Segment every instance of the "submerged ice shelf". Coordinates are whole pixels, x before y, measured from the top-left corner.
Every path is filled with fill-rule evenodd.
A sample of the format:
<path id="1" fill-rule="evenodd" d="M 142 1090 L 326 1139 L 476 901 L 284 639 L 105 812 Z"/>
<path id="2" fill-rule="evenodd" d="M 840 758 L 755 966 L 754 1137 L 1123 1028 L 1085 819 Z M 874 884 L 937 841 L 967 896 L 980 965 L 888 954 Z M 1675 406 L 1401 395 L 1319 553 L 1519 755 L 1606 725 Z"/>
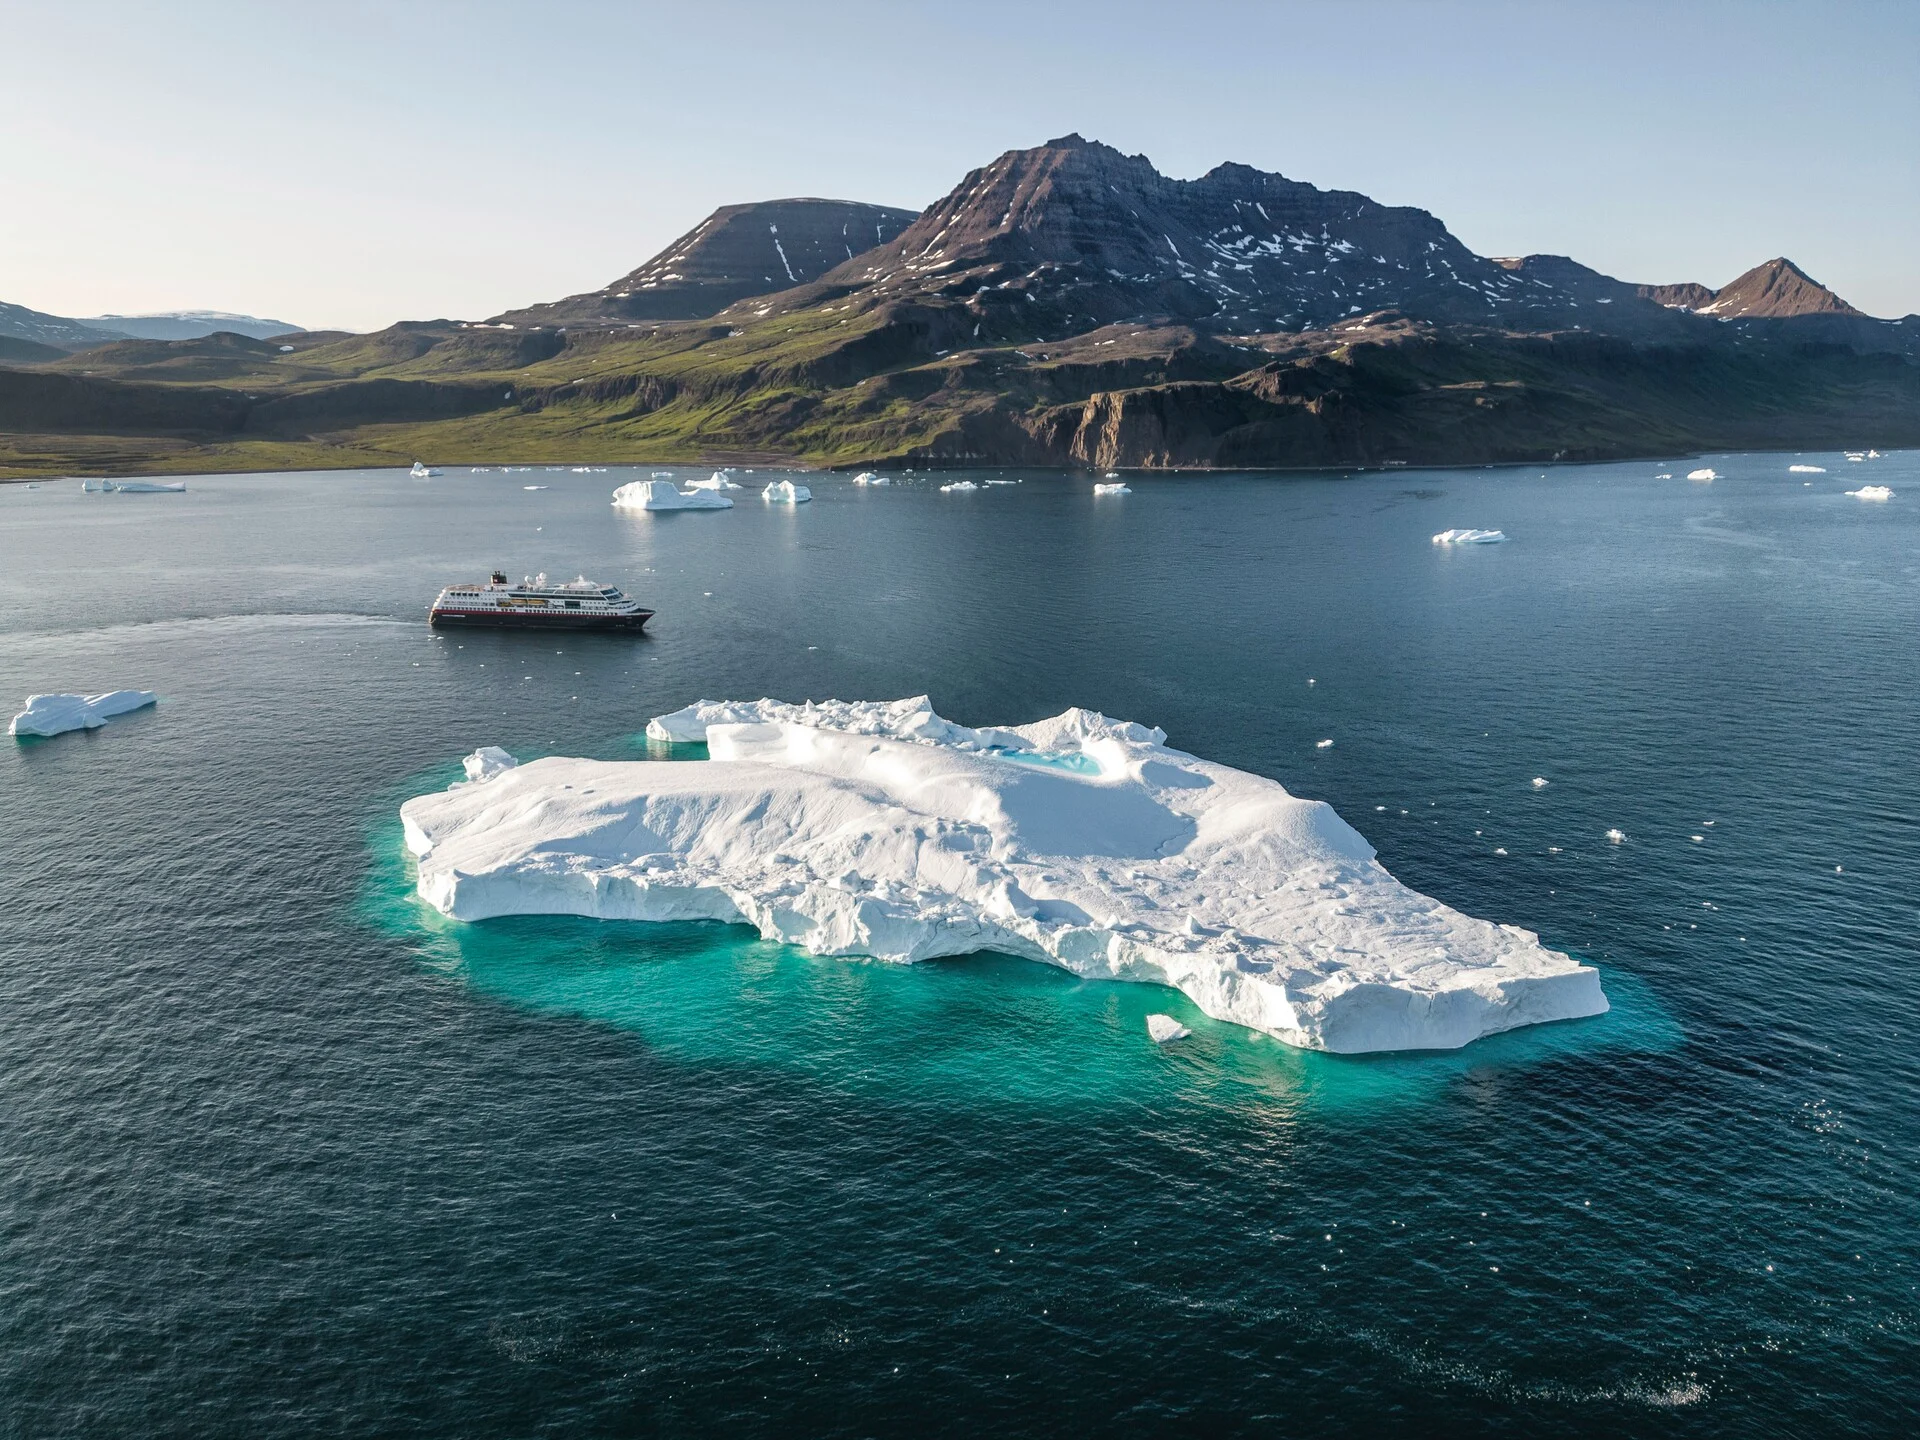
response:
<path id="1" fill-rule="evenodd" d="M 1169 748 L 1161 731 L 1076 709 L 1026 726 L 972 729 L 941 719 L 923 697 L 895 702 L 703 702 L 650 723 L 653 738 L 707 743 L 707 762 L 616 762 L 554 757 L 517 765 L 495 748 L 469 758 L 467 782 L 407 801 L 401 811 L 423 898 L 460 921 L 534 912 L 635 920 L 740 922 L 818 955 L 864 955 L 905 962 L 992 949 L 1051 963 L 1085 977 L 1171 984 L 1213 1017 L 1259 1029 L 1297 1046 L 1343 1052 L 1452 1048 L 1519 1025 L 1599 1014 L 1607 1009 L 1596 971 L 1542 945 L 1530 931 L 1471 918 L 1400 884 L 1329 805 L 1292 796 L 1280 784 Z"/>

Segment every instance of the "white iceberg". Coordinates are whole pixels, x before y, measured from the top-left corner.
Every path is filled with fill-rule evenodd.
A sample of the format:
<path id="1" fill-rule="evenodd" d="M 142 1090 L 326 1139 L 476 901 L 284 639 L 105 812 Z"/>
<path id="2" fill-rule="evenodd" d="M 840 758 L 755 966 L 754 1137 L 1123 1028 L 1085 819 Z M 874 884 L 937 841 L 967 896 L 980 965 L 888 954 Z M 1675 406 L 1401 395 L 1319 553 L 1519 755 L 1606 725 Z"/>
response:
<path id="1" fill-rule="evenodd" d="M 96 483 L 83 481 L 83 491 L 94 493 L 184 493 L 187 489 L 186 482 L 117 481 L 107 480 Z"/>
<path id="2" fill-rule="evenodd" d="M 1606 1011 L 1598 975 L 1519 928 L 1472 919 L 1402 885 L 1379 864 L 1371 846 L 1323 803 L 1295 798 L 1277 783 L 1168 748 L 1163 732 L 1078 709 L 1021 727 L 970 729 L 945 720 L 921 697 L 890 703 L 705 702 L 650 722 L 650 737 L 707 743 L 711 759 L 695 764 L 543 758 L 402 806 L 406 842 L 418 861 L 418 893 L 459 921 L 533 912 L 631 920 L 736 922 L 819 955 L 864 955 L 904 962 L 992 949 L 1047 962 L 1086 977 L 1173 985 L 1211 1016 L 1264 1031 L 1294 1045 L 1345 1052 L 1458 1047 L 1490 1032 Z"/>
<path id="3" fill-rule="evenodd" d="M 1494 530 L 1459 528 L 1442 531 L 1432 536 L 1432 544 L 1439 545 L 1487 544 L 1506 542 L 1507 538 L 1502 531 Z"/>
<path id="4" fill-rule="evenodd" d="M 742 490 L 744 487 L 732 481 L 724 471 L 715 471 L 706 479 L 692 482 L 688 489 L 694 490 L 722 492 Z"/>
<path id="5" fill-rule="evenodd" d="M 12 718 L 8 733 L 15 736 L 50 736 L 77 729 L 93 729 L 104 725 L 108 718 L 153 705 L 158 701 L 155 691 L 118 690 L 94 695 L 66 694 L 38 694 L 27 697 L 24 709 Z"/>
<path id="6" fill-rule="evenodd" d="M 550 486 L 543 484 L 535 484 L 531 485 L 525 485 L 522 487 L 524 491 L 533 492 L 549 490 Z"/>
<path id="7" fill-rule="evenodd" d="M 1530 781 L 1532 788 L 1539 789 L 1546 788 L 1550 783 L 1545 777 L 1535 777 Z"/>
<path id="8" fill-rule="evenodd" d="M 614 491 L 612 502 L 616 507 L 652 511 L 679 510 L 709 510 L 733 508 L 733 501 L 709 490 L 680 491 L 671 481 L 650 480 L 625 484 Z"/>
<path id="9" fill-rule="evenodd" d="M 507 769 L 515 767 L 518 762 L 509 752 L 499 746 L 484 746 L 463 758 L 463 768 L 468 782 L 482 782 Z"/>
<path id="10" fill-rule="evenodd" d="M 1845 492 L 1848 496 L 1867 501 L 1883 502 L 1894 498 L 1894 493 L 1888 486 L 1876 484 L 1864 486 L 1856 490 Z"/>
<path id="11" fill-rule="evenodd" d="M 1689 471 L 1686 478 L 1692 481 L 1710 482 L 1718 478 L 1720 478 L 1710 466 Z"/>
<path id="12" fill-rule="evenodd" d="M 1812 474 L 1822 474 L 1827 473 L 1825 467 L 1801 464 L 1789 465 L 1789 473 Z"/>
<path id="13" fill-rule="evenodd" d="M 975 491 L 982 487 L 974 482 L 967 480 L 959 480 L 942 485 L 938 488 L 943 492 L 966 492 Z"/>
<path id="14" fill-rule="evenodd" d="M 797 504 L 810 502 L 811 498 L 810 488 L 804 485 L 797 485 L 789 481 L 775 481 L 766 486 L 762 493 L 763 500 L 772 503 Z"/>
<path id="15" fill-rule="evenodd" d="M 861 472 L 853 476 L 852 483 L 863 486 L 891 486 L 891 478 L 879 475 L 873 472 Z"/>
<path id="16" fill-rule="evenodd" d="M 428 467 L 421 462 L 415 461 L 408 473 L 410 477 L 417 479 L 439 477 L 443 472 Z"/>
<path id="17" fill-rule="evenodd" d="M 1122 482 L 1116 483 L 1095 483 L 1092 492 L 1096 495 L 1123 495 L 1132 493 L 1129 486 Z"/>
<path id="18" fill-rule="evenodd" d="M 1605 837 L 1609 843 L 1616 844 L 1624 843 L 1627 838 L 1624 832 L 1615 827 L 1605 832 Z"/>
<path id="19" fill-rule="evenodd" d="M 1192 1032 L 1171 1016 L 1161 1013 L 1155 1013 L 1146 1016 L 1146 1027 L 1150 1037 L 1155 1044 L 1165 1044 L 1188 1037 Z"/>

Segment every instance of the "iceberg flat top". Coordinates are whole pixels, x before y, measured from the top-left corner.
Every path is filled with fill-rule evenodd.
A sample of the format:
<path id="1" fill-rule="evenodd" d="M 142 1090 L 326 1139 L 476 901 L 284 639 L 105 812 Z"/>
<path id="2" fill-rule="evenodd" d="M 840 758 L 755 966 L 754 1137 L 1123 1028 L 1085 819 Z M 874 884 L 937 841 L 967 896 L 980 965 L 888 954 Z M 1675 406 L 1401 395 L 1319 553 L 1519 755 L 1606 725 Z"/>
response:
<path id="1" fill-rule="evenodd" d="M 733 501 L 709 489 L 698 489 L 682 492 L 669 480 L 648 479 L 623 485 L 614 491 L 612 503 L 617 507 L 655 511 L 664 510 L 692 510 L 733 508 Z"/>
<path id="2" fill-rule="evenodd" d="M 66 694 L 38 694 L 27 697 L 25 708 L 10 721 L 9 734 L 17 736 L 50 736 L 72 730 L 99 728 L 108 718 L 155 704 L 158 698 L 153 691 L 119 690 L 92 695 Z"/>
<path id="3" fill-rule="evenodd" d="M 895 702 L 706 702 L 652 721 L 650 735 L 707 742 L 711 759 L 686 763 L 547 758 L 514 767 L 472 764 L 487 777 L 408 801 L 401 810 L 422 897 L 457 920 L 542 912 L 643 920 L 732 920 L 820 955 L 866 955 L 904 962 L 991 949 L 1046 961 L 1087 977 L 1164 983 L 1182 989 L 1206 1014 L 1267 1032 L 1293 1045 L 1345 1052 L 1454 1047 L 1512 1027 L 1604 1012 L 1597 972 L 1543 946 L 1531 932 L 1468 917 L 1402 885 L 1377 862 L 1371 847 L 1324 803 L 1295 798 L 1277 783 L 1168 748 L 1162 731 L 1076 709 L 1026 726 L 972 729 L 942 719 L 923 697 Z"/>

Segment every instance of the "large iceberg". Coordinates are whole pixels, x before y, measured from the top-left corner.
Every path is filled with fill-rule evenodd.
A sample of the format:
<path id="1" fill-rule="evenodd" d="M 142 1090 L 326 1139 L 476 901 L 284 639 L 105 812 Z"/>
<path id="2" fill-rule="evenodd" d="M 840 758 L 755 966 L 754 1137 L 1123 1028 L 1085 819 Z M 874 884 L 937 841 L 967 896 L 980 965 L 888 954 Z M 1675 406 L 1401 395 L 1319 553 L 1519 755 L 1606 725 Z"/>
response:
<path id="1" fill-rule="evenodd" d="M 653 511 L 676 510 L 705 510 L 733 508 L 733 501 L 711 490 L 699 489 L 684 492 L 678 489 L 671 480 L 649 480 L 624 484 L 613 492 L 612 504 L 617 507 Z"/>
<path id="2" fill-rule="evenodd" d="M 709 760 L 678 763 L 542 758 L 406 802 L 401 811 L 423 898 L 456 920 L 538 912 L 636 920 L 741 922 L 819 955 L 864 955 L 905 962 L 993 949 L 1052 963 L 1085 977 L 1171 984 L 1211 1016 L 1264 1031 L 1297 1046 L 1344 1052 L 1452 1048 L 1503 1029 L 1605 1012 L 1598 974 L 1518 928 L 1470 918 L 1400 884 L 1328 805 L 1291 796 L 1280 784 L 1169 748 L 1162 731 L 1076 709 L 1024 726 L 972 729 L 942 719 L 923 697 L 893 702 L 704 702 L 651 722 L 652 737 L 707 743 Z"/>
<path id="3" fill-rule="evenodd" d="M 93 729 L 104 725 L 108 718 L 156 704 L 156 692 L 136 690 L 119 690 L 93 695 L 67 694 L 36 694 L 28 697 L 24 709 L 12 718 L 8 733 L 15 736 L 50 736 L 78 729 Z"/>

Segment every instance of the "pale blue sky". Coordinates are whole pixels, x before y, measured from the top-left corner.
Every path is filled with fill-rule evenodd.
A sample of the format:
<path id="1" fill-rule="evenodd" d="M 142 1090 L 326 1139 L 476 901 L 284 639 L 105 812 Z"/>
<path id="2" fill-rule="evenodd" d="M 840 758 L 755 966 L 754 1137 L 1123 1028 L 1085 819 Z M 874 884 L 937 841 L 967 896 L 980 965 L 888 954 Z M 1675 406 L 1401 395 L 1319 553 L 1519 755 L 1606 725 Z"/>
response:
<path id="1" fill-rule="evenodd" d="M 1228 159 L 1435 212 L 1480 253 L 1563 252 L 1627 280 L 1724 282 L 1751 264 L 1784 253 L 1869 312 L 1920 311 L 1920 11 L 1917 0 L 1805 3 L 1214 3 L 685 4 L 168 3 L 0 0 L 0 299 L 69 315 L 196 306 L 265 314 L 314 327 L 376 328 L 401 318 L 472 317 L 605 284 L 723 203 L 806 194 L 924 207 L 997 153 L 1077 129 L 1188 178 Z"/>

